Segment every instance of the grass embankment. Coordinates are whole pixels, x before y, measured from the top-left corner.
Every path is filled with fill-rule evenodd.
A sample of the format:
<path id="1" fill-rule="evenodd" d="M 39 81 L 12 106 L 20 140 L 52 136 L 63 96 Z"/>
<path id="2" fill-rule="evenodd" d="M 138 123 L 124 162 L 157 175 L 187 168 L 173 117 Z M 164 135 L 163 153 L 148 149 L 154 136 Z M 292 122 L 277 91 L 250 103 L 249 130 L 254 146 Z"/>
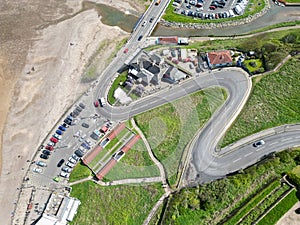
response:
<path id="1" fill-rule="evenodd" d="M 81 179 L 86 178 L 91 175 L 91 172 L 89 168 L 85 166 L 82 162 L 81 162 L 77 164 L 72 171 L 70 175 L 69 182 L 73 182 Z"/>
<path id="2" fill-rule="evenodd" d="M 152 161 L 142 140 L 143 139 L 139 139 L 137 142 L 126 154 L 112 169 L 107 175 L 106 178 L 110 180 L 115 180 L 131 178 L 152 177 L 159 176 L 160 174 L 158 168 Z"/>
<path id="3" fill-rule="evenodd" d="M 198 92 L 180 99 L 136 116 L 135 119 L 137 124 L 145 135 L 156 157 L 164 166 L 167 172 L 168 179 L 169 178 L 174 175 L 175 179 L 169 180 L 173 186 L 175 184 L 178 168 L 184 148 L 196 133 L 198 129 L 200 129 L 211 116 L 214 112 L 226 99 L 226 93 L 223 89 L 217 88 L 211 88 L 204 91 Z"/>
<path id="4" fill-rule="evenodd" d="M 112 85 L 109 90 L 108 95 L 108 102 L 113 105 L 116 101 L 116 100 L 113 95 L 115 90 L 119 87 L 121 87 L 122 84 L 126 81 L 127 77 L 128 71 L 125 71 L 122 73 L 114 80 Z"/>
<path id="5" fill-rule="evenodd" d="M 286 0 L 287 3 L 300 3 L 300 0 Z"/>
<path id="6" fill-rule="evenodd" d="M 265 6 L 265 1 L 263 0 L 250 0 L 246 9 L 243 15 L 230 18 L 214 19 L 210 20 L 206 19 L 195 18 L 190 16 L 186 16 L 179 13 L 175 13 L 174 11 L 175 7 L 173 6 L 172 5 L 173 1 L 171 1 L 166 10 L 163 16 L 163 19 L 167 21 L 173 22 L 184 23 L 219 23 L 229 21 L 235 21 L 243 18 L 247 18 L 248 16 L 253 15 L 261 11 Z"/>
<path id="7" fill-rule="evenodd" d="M 224 146 L 247 136 L 265 129 L 285 124 L 296 123 L 300 121 L 300 76 L 299 58 L 293 58 L 277 72 L 267 75 L 264 77 L 259 77 L 254 79 L 254 86 L 252 94 L 238 118 L 227 132 L 222 144 Z"/>
<path id="8" fill-rule="evenodd" d="M 296 190 L 293 190 L 283 199 L 266 215 L 256 224 L 259 225 L 267 225 L 265 224 L 271 225 L 276 224 L 277 221 L 293 206 L 299 201 L 297 197 L 296 196 Z"/>
<path id="9" fill-rule="evenodd" d="M 144 220 L 154 205 L 163 193 L 161 186 L 161 184 L 132 186 L 116 186 L 102 187 L 90 181 L 78 184 L 77 184 L 72 187 L 71 197 L 72 196 L 77 198 L 82 202 L 74 219 L 70 224 L 77 225 L 90 224 L 88 225 L 108 224 L 120 225 L 127 224 L 142 224 Z"/>
<path id="10" fill-rule="evenodd" d="M 242 212 L 244 215 L 252 209 L 255 217 L 249 224 L 253 223 L 258 217 L 264 213 L 270 203 L 274 203 L 280 194 L 284 189 L 278 188 L 279 192 L 272 198 L 271 189 L 276 184 L 272 184 L 275 179 L 279 180 L 282 174 L 294 168 L 299 162 L 300 153 L 300 149 L 296 150 L 291 150 L 278 153 L 258 164 L 248 168 L 235 175 L 200 186 L 192 188 L 186 188 L 172 195 L 169 201 L 162 224 L 184 224 L 188 225 L 193 224 L 197 225 L 204 224 L 224 224 L 238 213 Z M 257 204 L 260 199 L 265 199 L 264 204 Z M 255 209 L 259 206 L 259 213 L 255 214 Z M 263 198 L 268 195 L 270 198 Z M 236 221 L 241 218 L 235 218 Z"/>

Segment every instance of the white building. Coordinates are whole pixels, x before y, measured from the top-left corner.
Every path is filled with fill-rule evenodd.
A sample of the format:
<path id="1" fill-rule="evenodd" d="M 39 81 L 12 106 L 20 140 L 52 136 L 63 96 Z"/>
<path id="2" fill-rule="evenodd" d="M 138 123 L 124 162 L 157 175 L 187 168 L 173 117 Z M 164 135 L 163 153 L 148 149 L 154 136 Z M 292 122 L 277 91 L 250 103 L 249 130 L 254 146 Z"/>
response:
<path id="1" fill-rule="evenodd" d="M 41 218 L 36 222 L 32 223 L 38 225 L 66 225 L 73 220 L 74 216 L 76 215 L 77 211 L 78 208 L 81 203 L 79 200 L 71 197 L 61 195 L 54 193 L 53 192 L 50 196 L 46 206 L 46 208 L 43 213 Z"/>

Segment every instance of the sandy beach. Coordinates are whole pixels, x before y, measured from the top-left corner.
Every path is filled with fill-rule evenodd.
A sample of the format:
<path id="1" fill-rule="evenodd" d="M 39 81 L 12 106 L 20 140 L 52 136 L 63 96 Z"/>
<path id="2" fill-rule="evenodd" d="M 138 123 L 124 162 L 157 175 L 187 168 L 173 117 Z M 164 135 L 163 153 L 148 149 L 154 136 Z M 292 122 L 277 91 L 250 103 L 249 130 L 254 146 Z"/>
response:
<path id="1" fill-rule="evenodd" d="M 22 10 L 22 6 L 12 3 L 8 4 L 3 0 L 0 7 L 0 12 L 6 20 L 0 23 L 0 29 L 7 31 L 0 35 L 1 40 L 0 55 L 0 96 L 1 108 L 0 113 L 1 155 L 0 198 L 1 212 L 0 211 L 1 224 L 9 224 L 10 214 L 13 210 L 22 180 L 35 153 L 41 143 L 66 109 L 88 88 L 89 84 L 81 82 L 81 76 L 97 50 L 101 56 L 102 62 L 97 62 L 97 72 L 101 73 L 115 48 L 118 42 L 130 35 L 117 27 L 107 26 L 101 22 L 101 16 L 93 9 L 79 12 L 81 8 L 81 2 L 67 0 L 61 5 L 61 1 L 51 4 L 46 1 L 33 0 L 28 3 L 24 12 L 20 14 L 23 18 L 14 19 Z M 113 2 L 120 10 L 141 13 L 137 10 L 144 10 L 143 5 L 118 0 Z M 111 1 L 100 0 L 96 3 L 111 4 Z M 29 14 L 38 11 L 40 15 Z"/>

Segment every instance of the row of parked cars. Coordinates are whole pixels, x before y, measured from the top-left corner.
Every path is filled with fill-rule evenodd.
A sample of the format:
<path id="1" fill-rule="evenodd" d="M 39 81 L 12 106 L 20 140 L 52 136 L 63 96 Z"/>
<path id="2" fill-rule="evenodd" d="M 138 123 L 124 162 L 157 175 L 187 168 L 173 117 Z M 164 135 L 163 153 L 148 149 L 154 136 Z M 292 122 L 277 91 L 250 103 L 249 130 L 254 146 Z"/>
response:
<path id="1" fill-rule="evenodd" d="M 64 120 L 64 122 L 60 125 L 59 125 L 57 129 L 50 139 L 46 146 L 42 149 L 42 153 L 40 154 L 40 158 L 45 160 L 49 159 L 50 156 L 56 144 L 61 140 L 64 133 L 71 124 L 72 126 L 72 123 L 74 119 L 74 117 L 78 116 L 81 111 L 85 108 L 85 105 L 82 103 L 80 103 L 79 106 L 76 106 L 75 110 L 70 113 Z M 46 167 L 47 166 L 46 162 L 42 161 L 37 161 L 36 164 L 38 167 L 33 168 L 33 171 L 37 173 L 42 173 L 43 171 L 42 167 Z"/>
<path id="2" fill-rule="evenodd" d="M 69 178 L 71 172 L 74 167 L 80 160 L 91 147 L 92 143 L 86 141 L 81 144 L 81 145 L 68 159 L 64 166 L 61 169 L 60 176 L 65 178 Z M 58 162 L 57 167 L 61 167 L 64 163 L 65 161 L 66 160 L 62 159 Z"/>
<path id="3" fill-rule="evenodd" d="M 214 10 L 218 8 L 224 8 L 225 4 L 226 6 L 226 1 L 228 0 L 216 0 L 212 1 L 212 2 L 209 7 L 209 9 Z"/>
<path id="4" fill-rule="evenodd" d="M 236 14 L 231 10 L 225 12 L 213 13 L 208 13 L 196 12 L 187 10 L 183 10 L 182 12 L 181 10 L 181 14 L 183 14 L 187 16 L 190 16 L 195 18 L 206 19 L 213 19 L 228 18 L 236 16 Z"/>

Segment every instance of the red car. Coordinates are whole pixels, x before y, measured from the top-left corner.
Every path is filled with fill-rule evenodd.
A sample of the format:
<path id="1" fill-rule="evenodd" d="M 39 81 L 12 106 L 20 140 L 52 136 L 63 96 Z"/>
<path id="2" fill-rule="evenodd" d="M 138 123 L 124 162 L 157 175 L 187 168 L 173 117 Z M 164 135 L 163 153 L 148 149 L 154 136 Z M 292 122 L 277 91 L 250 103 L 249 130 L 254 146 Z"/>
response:
<path id="1" fill-rule="evenodd" d="M 94 106 L 97 107 L 99 106 L 99 101 L 98 100 L 94 102 Z"/>
<path id="2" fill-rule="evenodd" d="M 122 52 L 127 53 L 128 52 L 128 48 L 127 48 Z"/>
<path id="3" fill-rule="evenodd" d="M 59 140 L 53 137 L 51 137 L 50 140 L 51 141 L 54 143 L 57 143 L 58 141 Z"/>
<path id="4" fill-rule="evenodd" d="M 209 7 L 209 9 L 214 10 L 216 9 L 216 6 L 212 5 Z"/>
<path id="5" fill-rule="evenodd" d="M 44 148 L 51 151 L 53 150 L 53 146 L 50 146 L 48 145 Z"/>

